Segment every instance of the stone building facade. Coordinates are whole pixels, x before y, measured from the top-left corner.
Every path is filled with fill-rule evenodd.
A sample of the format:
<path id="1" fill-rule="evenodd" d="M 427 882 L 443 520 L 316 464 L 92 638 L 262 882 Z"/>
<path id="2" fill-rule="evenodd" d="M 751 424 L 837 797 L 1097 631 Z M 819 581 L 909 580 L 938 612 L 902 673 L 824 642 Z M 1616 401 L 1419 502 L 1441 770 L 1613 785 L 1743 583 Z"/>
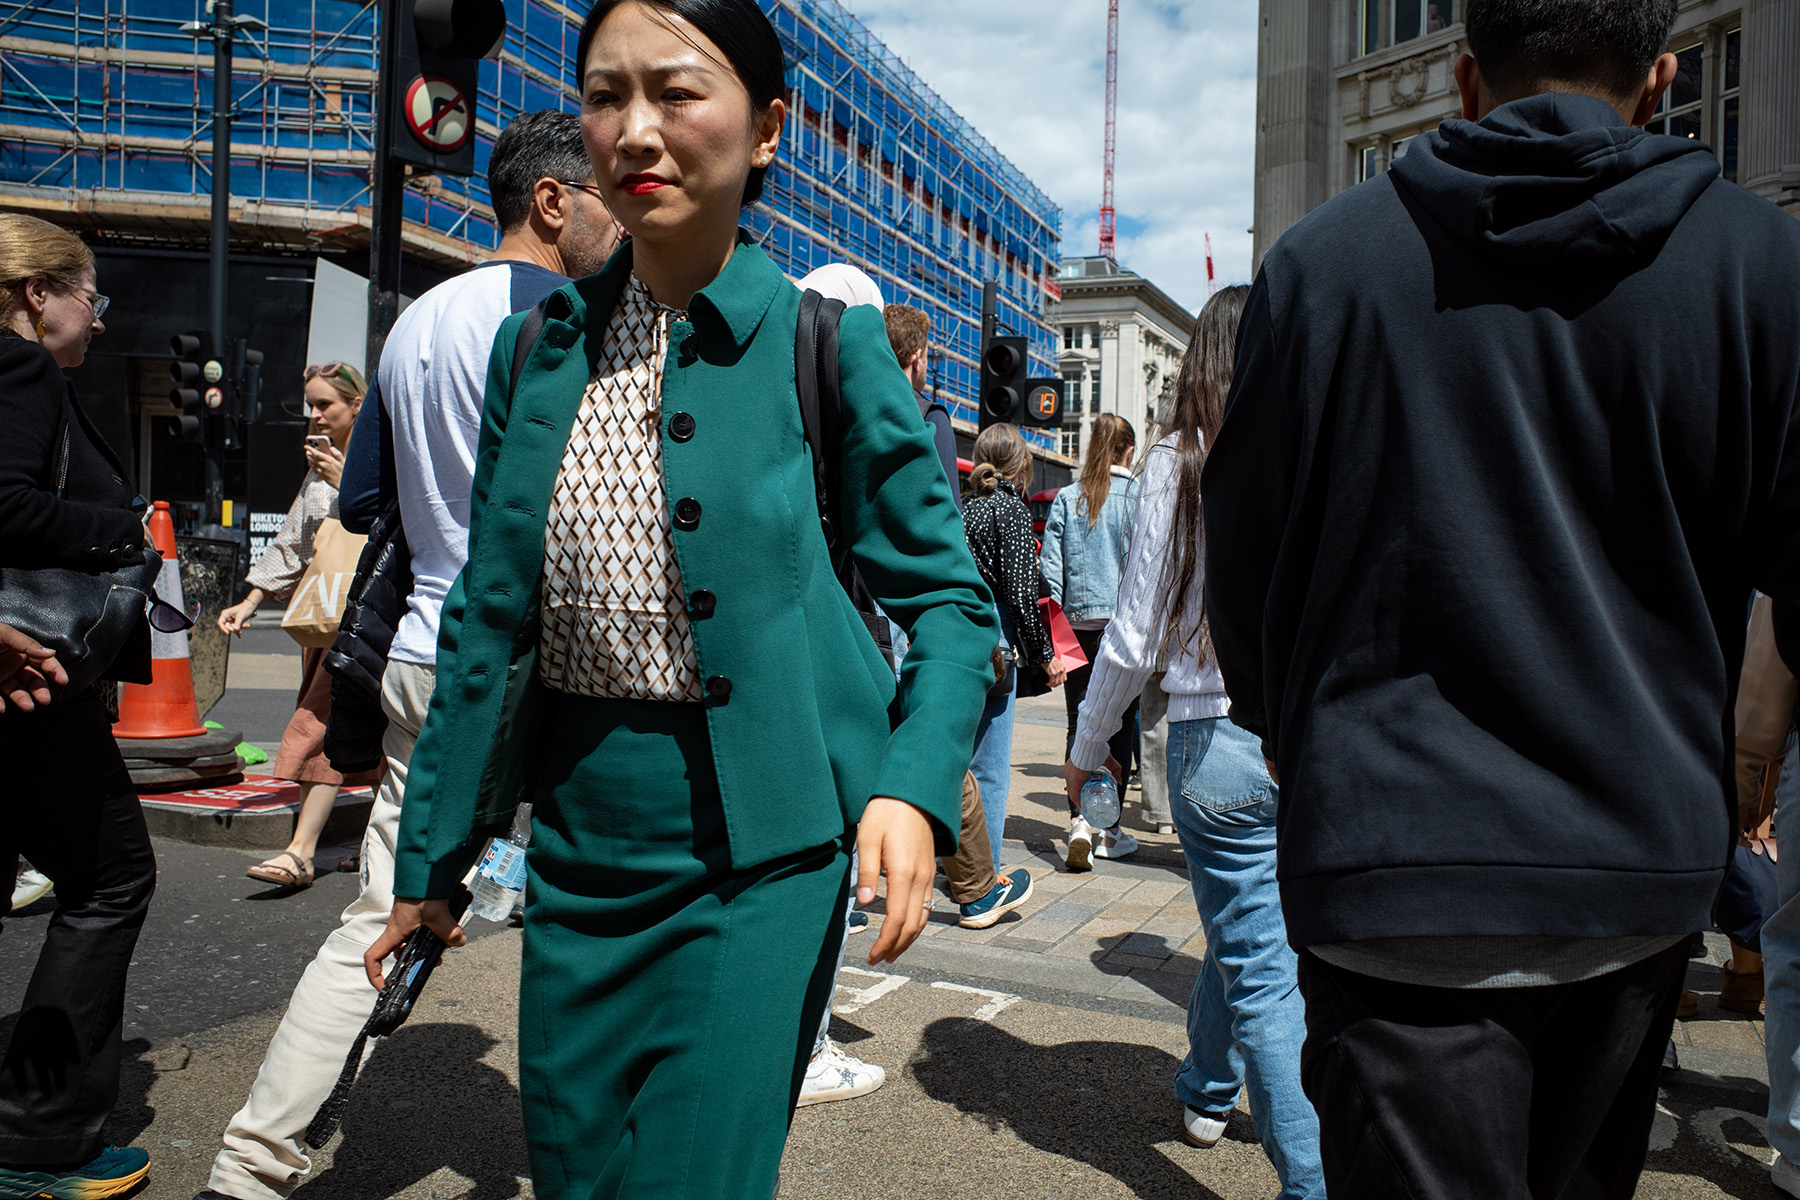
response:
<path id="1" fill-rule="evenodd" d="M 1467 0 L 1260 0 L 1254 251 L 1256 265 L 1281 233 L 1318 203 L 1386 169 L 1411 138 L 1462 112 L 1451 68 L 1467 47 L 1462 20 Z M 1680 70 L 1651 129 L 1705 140 L 1720 157 L 1725 175 L 1800 215 L 1800 0 L 1681 0 L 1679 19 L 1667 49 L 1679 56 Z"/>
<path id="2" fill-rule="evenodd" d="M 1061 450 L 1068 458 L 1080 460 L 1094 417 L 1105 411 L 1125 417 L 1137 432 L 1140 448 L 1148 443 L 1162 402 L 1171 387 L 1190 338 L 1194 317 L 1152 282 L 1103 256 L 1063 260 L 1057 283 L 1061 296 L 1046 303 L 1046 320 L 1059 329 L 1058 370 L 1065 382 L 1064 424 L 1061 435 Z"/>

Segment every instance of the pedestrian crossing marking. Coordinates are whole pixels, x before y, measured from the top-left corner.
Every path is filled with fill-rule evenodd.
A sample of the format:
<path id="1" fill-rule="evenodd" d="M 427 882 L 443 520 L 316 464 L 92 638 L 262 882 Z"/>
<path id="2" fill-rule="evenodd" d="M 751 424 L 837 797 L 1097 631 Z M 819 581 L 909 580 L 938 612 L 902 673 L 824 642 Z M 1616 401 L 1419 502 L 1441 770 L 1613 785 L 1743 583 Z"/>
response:
<path id="1" fill-rule="evenodd" d="M 943 981 L 935 981 L 930 985 L 934 988 L 988 997 L 988 1002 L 978 1007 L 972 1016 L 978 1020 L 989 1021 L 1007 1008 L 1020 1001 L 1021 997 L 1017 995 Z"/>
<path id="2" fill-rule="evenodd" d="M 833 1013 L 846 1016 L 858 1012 L 891 993 L 910 981 L 911 977 L 870 971 L 846 966 L 841 968 L 840 976 L 854 975 L 875 981 L 866 987 L 856 988 L 841 982 L 836 986 L 849 993 L 850 999 L 846 1003 L 834 1004 Z"/>

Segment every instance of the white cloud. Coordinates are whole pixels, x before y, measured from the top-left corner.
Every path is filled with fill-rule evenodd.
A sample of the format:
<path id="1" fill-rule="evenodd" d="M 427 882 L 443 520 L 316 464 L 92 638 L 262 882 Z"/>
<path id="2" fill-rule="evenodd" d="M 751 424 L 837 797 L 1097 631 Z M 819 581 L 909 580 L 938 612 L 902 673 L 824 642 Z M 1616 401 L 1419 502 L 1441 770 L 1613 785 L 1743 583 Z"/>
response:
<path id="1" fill-rule="evenodd" d="M 1246 282 L 1250 277 L 1257 6 L 1249 0 L 1121 0 L 1118 154 L 1115 187 L 1119 221 L 1118 258 L 1194 310 L 1207 299 L 1203 234 L 1211 233 L 1220 283 Z M 1101 193 L 1107 0 L 845 0 L 848 8 L 1063 208 L 1065 254 L 1096 252 Z"/>

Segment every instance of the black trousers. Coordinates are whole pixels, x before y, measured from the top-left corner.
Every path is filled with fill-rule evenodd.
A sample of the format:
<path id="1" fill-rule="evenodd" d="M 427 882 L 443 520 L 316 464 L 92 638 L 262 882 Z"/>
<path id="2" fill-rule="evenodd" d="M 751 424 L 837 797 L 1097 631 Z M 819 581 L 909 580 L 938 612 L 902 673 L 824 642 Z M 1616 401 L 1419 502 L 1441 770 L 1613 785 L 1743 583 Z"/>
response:
<path id="1" fill-rule="evenodd" d="M 1070 670 L 1063 688 L 1068 724 L 1066 737 L 1065 754 L 1071 749 L 1077 728 L 1080 704 L 1085 697 L 1092 669 L 1091 664 L 1096 656 L 1105 629 L 1074 629 L 1076 639 L 1089 660 L 1089 664 Z M 1135 723 L 1139 702 L 1135 697 L 1121 716 L 1120 728 L 1108 741 L 1109 752 L 1129 777 L 1134 765 L 1136 740 Z"/>
<path id="2" fill-rule="evenodd" d="M 121 1025 L 127 972 L 155 885 L 156 865 L 143 814 L 102 706 L 88 694 L 24 713 L 11 708 L 0 714 L 0 760 L 6 781 L 0 788 L 0 879 L 10 890 L 19 854 L 54 881 L 57 904 L 0 1069 L 0 1164 L 49 1164 L 85 1161 L 103 1149 L 102 1129 L 117 1100 L 121 1051 Z"/>
<path id="3" fill-rule="evenodd" d="M 1319 1116 L 1324 1174 L 1331 1199 L 1410 1197 L 1416 1200 L 1576 1200 L 1631 1197 L 1645 1161 L 1661 1066 L 1688 960 L 1685 938 L 1679 945 L 1620 970 L 1580 983 L 1537 988 L 1453 989 L 1410 986 L 1351 973 L 1304 952 L 1298 963 L 1308 1031 L 1302 1054 L 1302 1083 Z"/>

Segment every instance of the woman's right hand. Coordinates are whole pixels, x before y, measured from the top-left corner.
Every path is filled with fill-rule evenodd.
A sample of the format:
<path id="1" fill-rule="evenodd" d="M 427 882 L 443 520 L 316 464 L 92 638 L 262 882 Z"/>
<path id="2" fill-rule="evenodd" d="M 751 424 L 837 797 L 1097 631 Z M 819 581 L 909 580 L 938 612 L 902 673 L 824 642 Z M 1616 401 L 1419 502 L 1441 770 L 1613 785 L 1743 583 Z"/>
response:
<path id="1" fill-rule="evenodd" d="M 218 627 L 227 634 L 241 637 L 242 630 L 249 622 L 263 598 L 262 589 L 252 589 L 250 595 L 243 601 L 222 611 L 217 620 Z"/>
<path id="2" fill-rule="evenodd" d="M 1049 686 L 1053 688 L 1061 686 L 1066 682 L 1068 672 L 1066 667 L 1059 656 L 1054 656 L 1045 665 L 1046 678 Z"/>
<path id="3" fill-rule="evenodd" d="M 385 987 L 386 981 L 382 968 L 383 961 L 398 950 L 409 936 L 422 925 L 432 931 L 449 947 L 460 947 L 466 944 L 466 938 L 460 926 L 451 914 L 447 901 L 396 898 L 386 929 L 364 955 L 365 970 L 372 985 L 379 991 Z"/>

